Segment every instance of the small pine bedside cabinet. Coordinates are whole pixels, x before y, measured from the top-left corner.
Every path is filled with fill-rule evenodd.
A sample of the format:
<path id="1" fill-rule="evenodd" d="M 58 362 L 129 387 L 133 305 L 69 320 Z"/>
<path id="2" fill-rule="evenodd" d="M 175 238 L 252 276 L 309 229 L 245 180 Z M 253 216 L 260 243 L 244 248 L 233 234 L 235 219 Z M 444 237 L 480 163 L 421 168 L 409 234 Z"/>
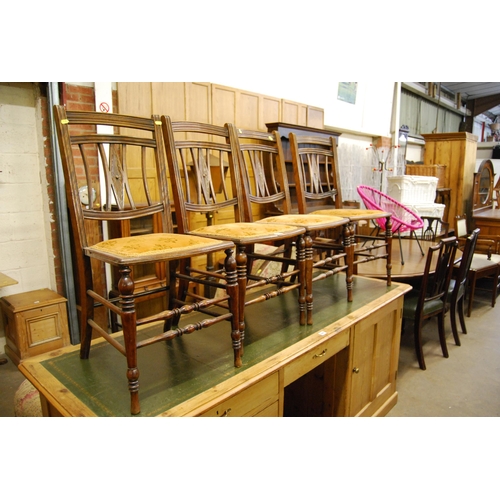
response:
<path id="1" fill-rule="evenodd" d="M 63 297 L 50 289 L 42 289 L 6 296 L 0 299 L 1 312 L 5 330 L 6 340 L 5 351 L 14 363 L 18 364 L 26 358 L 34 356 L 66 346 L 70 344 L 66 304 L 67 300 Z"/>

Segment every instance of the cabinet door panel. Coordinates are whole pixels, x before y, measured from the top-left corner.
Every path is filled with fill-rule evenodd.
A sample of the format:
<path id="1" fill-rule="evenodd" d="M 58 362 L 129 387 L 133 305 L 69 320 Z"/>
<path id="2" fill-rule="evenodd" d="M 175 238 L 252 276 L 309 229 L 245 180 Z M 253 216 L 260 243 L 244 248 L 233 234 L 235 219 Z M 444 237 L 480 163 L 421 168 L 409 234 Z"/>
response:
<path id="1" fill-rule="evenodd" d="M 349 415 L 354 416 L 369 416 L 375 414 L 394 395 L 399 354 L 402 297 L 387 306 L 364 319 L 355 326 L 353 338 Z"/>

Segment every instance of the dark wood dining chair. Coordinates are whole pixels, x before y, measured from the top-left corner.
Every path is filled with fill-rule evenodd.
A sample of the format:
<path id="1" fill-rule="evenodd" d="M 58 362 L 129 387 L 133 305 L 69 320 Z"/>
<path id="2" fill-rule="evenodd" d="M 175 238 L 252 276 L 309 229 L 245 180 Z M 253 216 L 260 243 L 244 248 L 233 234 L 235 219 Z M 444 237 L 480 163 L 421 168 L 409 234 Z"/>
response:
<path id="1" fill-rule="evenodd" d="M 238 128 L 232 124 L 228 124 L 230 131 L 230 141 L 234 148 L 234 154 L 238 159 L 242 181 L 247 220 L 268 224 L 284 223 L 305 228 L 306 276 L 306 292 L 307 324 L 313 324 L 312 310 L 313 283 L 343 271 L 346 275 L 347 300 L 352 302 L 352 282 L 353 260 L 352 247 L 350 243 L 351 225 L 348 218 L 323 214 L 302 214 L 292 213 L 292 206 L 281 139 L 277 132 L 263 132 Z M 344 240 L 343 251 L 324 258 L 318 258 L 314 241 L 316 235 L 333 230 L 339 230 Z M 291 252 L 291 248 L 287 246 L 286 251 Z M 313 273 L 316 268 L 322 272 Z"/>
<path id="2" fill-rule="evenodd" d="M 424 321 L 437 316 L 439 337 L 442 351 L 444 357 L 449 357 L 445 335 L 445 326 L 444 321 L 446 309 L 446 300 L 454 264 L 456 251 L 458 245 L 457 238 L 454 236 L 441 239 L 436 245 L 429 247 L 426 258 L 426 263 L 419 287 L 414 289 L 405 295 L 403 309 L 403 320 L 413 321 L 415 348 L 419 365 L 422 370 L 426 369 L 423 351 L 422 338 L 422 330 Z"/>
<path id="3" fill-rule="evenodd" d="M 236 255 L 239 291 L 239 318 L 243 352 L 245 324 L 245 311 L 248 306 L 294 291 L 298 292 L 299 325 L 306 325 L 306 308 L 305 285 L 306 278 L 304 228 L 285 224 L 265 224 L 246 222 L 242 182 L 229 139 L 229 127 L 186 121 L 172 121 L 169 116 L 161 116 L 162 126 L 179 232 L 183 234 L 212 237 L 231 242 L 236 245 Z M 258 251 L 255 246 L 293 239 L 297 246 L 297 260 L 287 259 L 282 256 Z M 268 262 L 278 267 L 277 271 L 264 275 L 253 272 L 255 261 Z M 189 292 L 184 288 L 179 288 L 178 299 L 182 304 L 189 296 Z M 288 272 L 280 272 L 284 263 L 290 266 L 297 265 Z M 207 213 L 214 217 L 209 225 L 205 222 Z M 183 275 L 191 275 L 191 269 L 185 268 Z"/>
<path id="4" fill-rule="evenodd" d="M 460 346 L 461 344 L 458 334 L 457 321 L 457 312 L 459 317 L 462 333 L 467 334 L 464 312 L 464 304 L 468 277 L 477 242 L 480 229 L 475 229 L 465 240 L 465 245 L 461 248 L 459 247 L 462 252 L 460 263 L 453 274 L 450 282 L 447 299 L 447 308 L 450 312 L 450 318 L 453 335 L 456 345 Z"/>
<path id="5" fill-rule="evenodd" d="M 54 111 L 58 142 L 62 163 L 71 225 L 81 342 L 80 358 L 89 359 L 93 331 L 101 336 L 126 357 L 128 386 L 131 398 L 131 414 L 140 413 L 137 349 L 218 324 L 227 325 L 231 335 L 235 366 L 241 366 L 237 272 L 233 242 L 199 236 L 174 233 L 160 120 L 159 116 L 144 118 L 107 113 L 68 111 L 62 106 L 55 106 Z M 219 251 L 225 253 L 224 272 L 220 276 L 221 297 L 175 307 L 173 300 L 176 286 L 185 280 L 176 270 L 179 260 L 186 267 L 192 257 L 206 258 L 207 254 Z M 168 307 L 138 320 L 136 309 L 135 278 L 140 266 L 168 265 L 169 271 L 163 287 Z M 142 221 L 152 217 L 157 218 L 157 230 L 151 233 L 125 237 L 106 238 L 112 224 L 133 220 Z M 122 320 L 123 342 L 110 333 L 107 318 L 97 321 L 95 314 L 97 306 L 116 315 Z M 111 286 L 103 277 L 104 263 L 119 270 L 118 298 L 112 301 L 107 294 Z M 138 327 L 163 320 L 165 328 L 147 338 L 138 337 Z M 220 314 L 214 311 L 221 300 L 229 305 Z M 178 325 L 180 317 L 187 318 L 181 327 L 171 328 L 174 322 Z"/>
<path id="6" fill-rule="evenodd" d="M 499 288 L 500 260 L 500 255 L 494 252 L 496 245 L 496 241 L 486 238 L 477 238 L 476 249 L 472 258 L 468 274 L 467 298 L 468 296 L 467 317 L 470 317 L 477 286 L 480 280 L 488 280 L 491 284 L 491 291 L 492 295 L 491 302 L 491 307 L 495 306 Z M 467 237 L 470 233 L 467 224 L 467 219 L 465 215 L 460 215 L 455 218 L 455 229 L 456 235 L 459 240 L 459 245 L 463 245 Z"/>
<path id="7" fill-rule="evenodd" d="M 354 229 L 351 233 L 351 243 L 354 254 L 353 270 L 356 274 L 358 266 L 364 263 L 378 259 L 386 259 L 387 285 L 391 285 L 392 253 L 392 227 L 391 212 L 379 210 L 348 208 L 343 207 L 341 186 L 338 169 L 337 145 L 334 137 L 313 136 L 290 133 L 289 137 L 293 168 L 293 174 L 299 214 L 312 213 L 330 215 L 349 218 Z M 385 222 L 383 235 L 378 236 L 361 235 L 358 229 L 361 222 L 372 221 L 382 218 Z M 321 241 L 326 252 L 331 248 L 335 251 L 342 242 L 333 235 Z"/>

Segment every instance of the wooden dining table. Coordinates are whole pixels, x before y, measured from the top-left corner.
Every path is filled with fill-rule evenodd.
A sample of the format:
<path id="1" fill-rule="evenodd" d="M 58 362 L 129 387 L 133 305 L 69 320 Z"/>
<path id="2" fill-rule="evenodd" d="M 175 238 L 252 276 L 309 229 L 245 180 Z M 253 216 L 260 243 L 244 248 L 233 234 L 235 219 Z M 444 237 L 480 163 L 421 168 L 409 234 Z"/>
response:
<path id="1" fill-rule="evenodd" d="M 425 269 L 428 248 L 438 243 L 433 241 L 419 239 L 419 241 L 413 238 L 402 238 L 401 242 L 404 259 L 404 264 L 401 263 L 400 242 L 398 238 L 394 237 L 392 243 L 392 253 L 391 251 L 392 266 L 391 275 L 394 280 L 406 282 L 421 278 Z M 358 265 L 357 274 L 366 277 L 385 279 L 387 274 L 386 263 L 386 259 L 378 259 Z M 456 262 L 460 262 L 461 254 L 460 250 L 457 250 Z M 418 242 L 424 252 L 423 256 L 421 251 Z"/>

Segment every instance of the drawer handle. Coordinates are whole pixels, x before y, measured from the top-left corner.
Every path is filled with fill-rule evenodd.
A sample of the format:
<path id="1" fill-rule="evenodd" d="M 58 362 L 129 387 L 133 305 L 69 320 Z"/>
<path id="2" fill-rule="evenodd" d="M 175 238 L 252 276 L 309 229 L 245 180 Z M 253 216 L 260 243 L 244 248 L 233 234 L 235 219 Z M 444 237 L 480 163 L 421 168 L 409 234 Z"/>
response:
<path id="1" fill-rule="evenodd" d="M 355 373 L 359 373 L 359 368 L 355 367 L 354 369 L 353 367 L 353 372 Z"/>
<path id="2" fill-rule="evenodd" d="M 228 409 L 224 411 L 224 413 L 220 416 L 223 417 L 228 417 L 232 409 L 230 408 L 228 408 Z"/>
<path id="3" fill-rule="evenodd" d="M 316 354 L 313 356 L 313 360 L 315 358 L 319 358 L 324 356 L 326 354 L 327 350 L 328 349 L 324 349 L 320 354 Z"/>

